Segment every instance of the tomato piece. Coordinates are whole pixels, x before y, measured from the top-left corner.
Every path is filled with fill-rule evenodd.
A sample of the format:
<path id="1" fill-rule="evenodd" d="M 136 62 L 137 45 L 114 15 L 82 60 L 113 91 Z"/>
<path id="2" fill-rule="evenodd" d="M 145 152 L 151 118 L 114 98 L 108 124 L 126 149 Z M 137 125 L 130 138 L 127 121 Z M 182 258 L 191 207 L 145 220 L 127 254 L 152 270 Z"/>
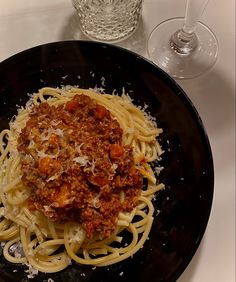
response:
<path id="1" fill-rule="evenodd" d="M 118 159 L 123 156 L 124 152 L 124 148 L 121 145 L 117 144 L 112 144 L 110 147 L 110 156 L 112 160 L 114 160 Z"/>
<path id="2" fill-rule="evenodd" d="M 108 182 L 107 177 L 101 175 L 97 175 L 92 178 L 94 179 L 92 179 L 94 184 L 101 187 L 107 184 Z"/>
<path id="3" fill-rule="evenodd" d="M 109 112 L 108 111 L 105 107 L 98 104 L 96 106 L 96 117 L 101 120 L 105 117 L 108 116 Z"/>
<path id="4" fill-rule="evenodd" d="M 72 113 L 76 111 L 79 107 L 79 102 L 77 98 L 73 98 L 72 100 L 67 102 L 65 108 L 66 110 Z"/>

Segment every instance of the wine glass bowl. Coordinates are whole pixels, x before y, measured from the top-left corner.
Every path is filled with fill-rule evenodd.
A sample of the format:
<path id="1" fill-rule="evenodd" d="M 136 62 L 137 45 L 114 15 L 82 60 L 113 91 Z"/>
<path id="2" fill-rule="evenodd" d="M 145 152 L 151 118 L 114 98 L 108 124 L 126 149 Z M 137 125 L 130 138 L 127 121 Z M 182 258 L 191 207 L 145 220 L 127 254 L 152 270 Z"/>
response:
<path id="1" fill-rule="evenodd" d="M 181 79 L 194 78 L 204 73 L 212 67 L 216 62 L 218 51 L 218 43 L 215 35 L 206 25 L 198 21 L 198 19 L 204 10 L 207 0 L 188 0 L 187 3 L 185 17 L 183 18 L 175 18 L 169 19 L 159 24 L 151 33 L 148 43 L 148 54 L 151 60 L 173 77 Z"/>

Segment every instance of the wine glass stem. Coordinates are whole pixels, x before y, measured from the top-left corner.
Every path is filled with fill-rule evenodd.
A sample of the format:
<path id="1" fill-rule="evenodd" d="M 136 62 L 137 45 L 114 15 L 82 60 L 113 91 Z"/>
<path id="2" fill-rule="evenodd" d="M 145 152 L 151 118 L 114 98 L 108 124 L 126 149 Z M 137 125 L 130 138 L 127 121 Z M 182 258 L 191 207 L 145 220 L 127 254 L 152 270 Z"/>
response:
<path id="1" fill-rule="evenodd" d="M 184 22 L 183 27 L 179 30 L 178 30 L 171 36 L 170 43 L 171 48 L 176 52 L 183 55 L 187 55 L 191 53 L 196 49 L 198 45 L 198 41 L 197 37 L 195 33 L 195 29 L 198 21 L 202 14 L 205 8 L 208 1 L 209 0 L 187 0 Z"/>

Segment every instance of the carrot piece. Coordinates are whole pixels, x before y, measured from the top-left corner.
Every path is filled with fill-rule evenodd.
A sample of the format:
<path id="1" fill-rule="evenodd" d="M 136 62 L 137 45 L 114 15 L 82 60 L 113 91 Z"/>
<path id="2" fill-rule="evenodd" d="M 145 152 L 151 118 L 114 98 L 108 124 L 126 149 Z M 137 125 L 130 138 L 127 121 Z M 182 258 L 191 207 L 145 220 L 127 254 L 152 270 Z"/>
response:
<path id="1" fill-rule="evenodd" d="M 101 175 L 97 175 L 93 177 L 93 181 L 95 185 L 100 186 L 100 187 L 106 185 L 108 181 L 107 182 L 107 178 Z"/>
<path id="2" fill-rule="evenodd" d="M 47 157 L 43 157 L 45 158 L 41 158 L 39 159 L 38 168 L 39 172 L 46 174 L 49 174 L 50 172 L 50 170 L 51 158 Z"/>
<path id="3" fill-rule="evenodd" d="M 55 170 L 58 170 L 60 167 L 61 166 L 60 161 L 52 159 L 49 157 L 42 157 L 44 158 L 40 158 L 39 161 L 38 165 L 38 169 L 40 173 L 43 173 L 48 175 Z"/>
<path id="4" fill-rule="evenodd" d="M 112 160 L 114 160 L 118 159 L 123 156 L 124 152 L 124 148 L 118 144 L 112 144 L 110 147 L 110 156 Z"/>

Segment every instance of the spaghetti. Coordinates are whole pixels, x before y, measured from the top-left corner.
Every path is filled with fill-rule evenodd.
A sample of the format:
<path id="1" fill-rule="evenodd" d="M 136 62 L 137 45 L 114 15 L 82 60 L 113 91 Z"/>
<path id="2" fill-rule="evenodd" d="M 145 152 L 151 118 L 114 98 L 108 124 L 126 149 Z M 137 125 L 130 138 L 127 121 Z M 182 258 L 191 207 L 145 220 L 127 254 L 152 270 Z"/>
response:
<path id="1" fill-rule="evenodd" d="M 8 262 L 28 264 L 38 271 L 50 273 L 59 271 L 67 267 L 72 260 L 80 264 L 99 266 L 105 266 L 119 262 L 131 256 L 139 250 L 147 239 L 152 226 L 154 209 L 152 199 L 157 191 L 164 187 L 163 183 L 158 184 L 150 163 L 159 160 L 162 150 L 156 138 L 163 132 L 144 111 L 134 105 L 128 95 L 119 95 L 102 94 L 89 89 L 70 88 L 58 89 L 48 87 L 40 89 L 10 123 L 10 129 L 3 130 L 0 135 L 0 240 L 5 242 L 3 253 Z M 12 251 L 11 247 L 19 243 L 23 250 L 23 255 Z M 91 144 L 90 140 L 96 140 L 96 151 Z M 79 121 L 77 129 L 74 124 Z M 143 179 L 148 183 L 144 185 Z"/>

